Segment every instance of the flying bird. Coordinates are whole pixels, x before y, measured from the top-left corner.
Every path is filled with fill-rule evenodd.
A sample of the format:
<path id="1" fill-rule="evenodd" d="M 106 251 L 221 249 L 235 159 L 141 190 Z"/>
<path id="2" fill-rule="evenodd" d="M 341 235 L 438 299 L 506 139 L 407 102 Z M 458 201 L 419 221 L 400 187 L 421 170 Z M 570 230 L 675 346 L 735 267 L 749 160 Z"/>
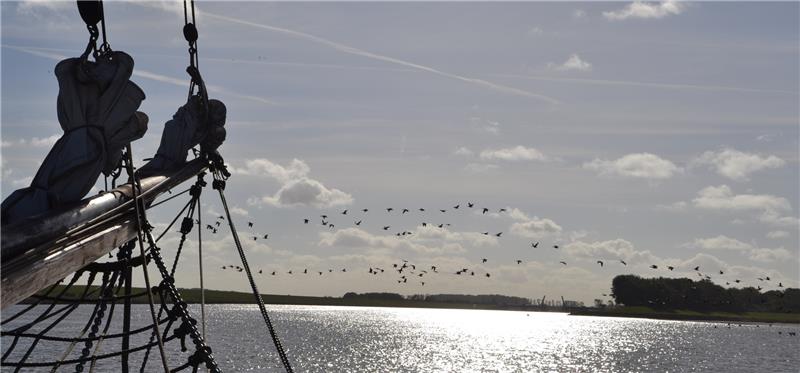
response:
<path id="1" fill-rule="evenodd" d="M 650 268 L 655 269 L 659 268 L 658 267 L 657 265 L 651 265 Z"/>
<path id="2" fill-rule="evenodd" d="M 539 242 L 534 242 L 536 243 L 531 243 L 531 246 L 534 248 L 538 248 Z"/>
<path id="3" fill-rule="evenodd" d="M 474 204 L 470 202 L 468 202 L 468 207 L 471 208 L 475 205 Z"/>
<path id="4" fill-rule="evenodd" d="M 304 224 L 308 224 L 309 223 L 309 219 L 302 219 L 304 220 Z"/>
<path id="5" fill-rule="evenodd" d="M 269 234 L 265 234 L 263 237 L 263 239 L 268 239 Z"/>
<path id="6" fill-rule="evenodd" d="M 341 212 L 342 215 L 346 215 L 348 211 L 346 208 L 345 210 Z"/>
<path id="7" fill-rule="evenodd" d="M 355 225 L 360 226 L 360 225 L 362 221 L 360 220 L 356 222 L 355 221 Z"/>
<path id="8" fill-rule="evenodd" d="M 385 226 L 384 225 L 383 230 L 387 231 L 390 227 L 391 226 Z"/>
<path id="9" fill-rule="evenodd" d="M 518 265 L 522 263 L 522 260 L 517 259 L 516 262 Z"/>
<path id="10" fill-rule="evenodd" d="M 553 248 L 555 249 L 559 249 L 559 245 L 554 245 Z"/>
<path id="11" fill-rule="evenodd" d="M 490 210 L 487 208 L 483 208 L 482 210 L 482 214 L 484 214 Z"/>
<path id="12" fill-rule="evenodd" d="M 565 265 L 566 267 L 567 263 L 564 261 L 560 261 L 559 263 Z"/>
<path id="13" fill-rule="evenodd" d="M 482 263 L 486 263 L 487 261 L 487 259 L 486 258 L 482 258 Z"/>
<path id="14" fill-rule="evenodd" d="M 460 204 L 459 204 L 455 206 L 454 205 L 453 209 L 458 209 L 460 206 Z"/>
<path id="15" fill-rule="evenodd" d="M 695 267 L 694 268 L 695 271 L 699 271 L 700 266 L 697 266 Z"/>
<path id="16" fill-rule="evenodd" d="M 368 209 L 362 209 L 362 213 L 363 211 L 364 213 L 368 212 Z"/>
<path id="17" fill-rule="evenodd" d="M 675 270 L 674 269 L 674 268 L 675 267 L 671 266 L 666 267 L 671 271 Z"/>
<path id="18" fill-rule="evenodd" d="M 401 213 L 404 214 L 409 212 L 409 210 L 404 208 Z"/>
<path id="19" fill-rule="evenodd" d="M 499 232 L 494 235 L 497 237 L 501 237 L 501 236 L 503 232 Z"/>
<path id="20" fill-rule="evenodd" d="M 388 213 L 389 212 L 393 211 L 393 208 L 388 208 L 386 209 Z"/>
<path id="21" fill-rule="evenodd" d="M 627 264 L 624 260 L 620 260 L 620 261 L 623 265 L 627 266 Z"/>
<path id="22" fill-rule="evenodd" d="M 248 222 L 248 227 L 253 227 L 253 223 L 252 222 Z"/>
<path id="23" fill-rule="evenodd" d="M 601 268 L 602 267 L 604 266 L 604 262 L 600 260 L 598 260 L 597 263 L 600 264 Z"/>

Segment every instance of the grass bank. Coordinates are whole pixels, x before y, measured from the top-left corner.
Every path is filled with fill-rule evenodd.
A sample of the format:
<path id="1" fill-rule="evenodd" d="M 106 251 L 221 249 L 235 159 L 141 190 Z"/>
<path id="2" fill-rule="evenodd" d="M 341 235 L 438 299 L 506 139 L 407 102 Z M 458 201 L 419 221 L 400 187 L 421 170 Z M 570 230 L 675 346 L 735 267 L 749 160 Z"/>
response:
<path id="1" fill-rule="evenodd" d="M 569 315 L 642 318 L 672 320 L 711 321 L 734 322 L 790 323 L 800 323 L 800 313 L 780 313 L 758 312 L 744 312 L 740 313 L 724 312 L 702 312 L 686 310 L 657 310 L 647 307 L 611 307 L 613 308 L 598 309 L 590 308 L 572 311 Z"/>

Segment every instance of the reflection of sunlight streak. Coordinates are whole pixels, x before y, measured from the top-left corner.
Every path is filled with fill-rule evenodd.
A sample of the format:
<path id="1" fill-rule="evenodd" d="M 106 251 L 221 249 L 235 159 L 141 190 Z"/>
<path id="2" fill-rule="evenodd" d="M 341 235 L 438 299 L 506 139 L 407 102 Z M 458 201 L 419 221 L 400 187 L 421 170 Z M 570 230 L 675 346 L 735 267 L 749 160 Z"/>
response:
<path id="1" fill-rule="evenodd" d="M 284 28 L 267 25 L 211 13 L 203 12 L 205 16 L 248 26 L 264 29 L 289 35 L 328 46 L 342 52 L 372 59 L 400 65 L 428 72 L 445 77 L 462 81 L 494 90 L 511 94 L 542 100 L 551 104 L 557 104 L 560 102 L 553 98 L 539 94 L 530 92 L 480 79 L 467 77 L 442 71 L 434 68 L 382 55 L 377 54 L 339 43 L 313 35 Z"/>
<path id="2" fill-rule="evenodd" d="M 132 75 L 139 77 L 160 82 L 184 87 L 188 87 L 188 79 L 179 79 L 136 68 Z M 254 101 L 265 104 L 272 105 L 279 105 L 275 102 L 261 97 L 236 93 L 225 88 L 214 85 L 206 85 L 208 91 Z M 2 45 L 2 46 L 34 55 L 55 60 L 62 60 L 68 58 L 67 56 L 46 51 L 42 48 L 32 48 L 9 45 Z"/>

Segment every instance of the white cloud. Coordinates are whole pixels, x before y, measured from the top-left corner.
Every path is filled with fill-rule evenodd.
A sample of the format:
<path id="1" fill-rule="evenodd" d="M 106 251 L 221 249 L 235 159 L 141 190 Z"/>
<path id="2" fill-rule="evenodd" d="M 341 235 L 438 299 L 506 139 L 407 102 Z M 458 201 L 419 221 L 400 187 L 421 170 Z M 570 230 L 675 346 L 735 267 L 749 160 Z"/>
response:
<path id="1" fill-rule="evenodd" d="M 26 187 L 31 185 L 33 178 L 33 177 L 28 176 L 30 177 L 25 177 L 18 179 L 16 179 L 12 180 L 12 184 L 17 187 Z"/>
<path id="2" fill-rule="evenodd" d="M 334 188 L 328 188 L 320 182 L 307 176 L 311 169 L 303 160 L 293 159 L 288 166 L 282 166 L 265 159 L 253 159 L 246 162 L 243 168 L 231 167 L 231 173 L 254 176 L 265 176 L 273 178 L 283 184 L 275 194 L 249 199 L 248 203 L 256 205 L 261 204 L 267 204 L 279 207 L 299 206 L 304 205 L 321 208 L 351 204 L 354 200 L 350 194 Z"/>
<path id="3" fill-rule="evenodd" d="M 771 195 L 743 194 L 735 195 L 730 187 L 726 185 L 717 186 L 709 186 L 699 191 L 697 197 L 692 200 L 694 206 L 705 209 L 720 210 L 733 210 L 746 211 L 750 210 L 763 211 L 780 211 L 791 210 L 791 206 L 788 200 L 784 198 Z"/>
<path id="4" fill-rule="evenodd" d="M 530 238 L 541 238 L 558 235 L 562 232 L 562 227 L 550 219 L 544 218 L 534 217 L 527 221 L 513 223 L 510 228 L 511 233 L 520 236 Z"/>
<path id="5" fill-rule="evenodd" d="M 570 255 L 577 258 L 608 260 L 612 259 L 623 260 L 632 264 L 631 262 L 641 262 L 638 264 L 648 264 L 660 260 L 652 255 L 649 251 L 640 251 L 636 249 L 632 243 L 624 239 L 619 238 L 612 240 L 592 242 L 575 241 L 564 246 L 563 250 Z"/>
<path id="6" fill-rule="evenodd" d="M 695 239 L 693 242 L 682 245 L 684 247 L 709 250 L 728 250 L 737 251 L 748 255 L 748 259 L 763 262 L 771 262 L 789 259 L 792 257 L 791 253 L 783 248 L 764 248 L 751 244 L 747 243 L 722 235 L 716 237 Z"/>
<path id="7" fill-rule="evenodd" d="M 584 163 L 583 168 L 596 171 L 604 175 L 616 175 L 639 178 L 650 179 L 667 179 L 683 170 L 670 161 L 653 154 L 647 153 L 632 153 L 615 160 L 608 160 L 594 159 L 593 161 Z"/>
<path id="8" fill-rule="evenodd" d="M 789 232 L 780 230 L 776 230 L 778 231 L 771 231 L 767 233 L 767 237 L 773 239 L 785 238 L 789 236 Z"/>
<path id="9" fill-rule="evenodd" d="M 692 243 L 683 244 L 684 247 L 688 247 L 701 249 L 722 250 L 748 250 L 753 248 L 753 245 L 722 235 L 716 237 L 695 239 Z"/>
<path id="10" fill-rule="evenodd" d="M 785 161 L 773 155 L 763 156 L 756 154 L 742 152 L 734 149 L 726 149 L 716 152 L 708 151 L 696 158 L 693 163 L 699 165 L 707 165 L 713 167 L 718 174 L 737 181 L 745 181 L 749 180 L 749 175 L 754 172 L 765 169 L 782 167 L 785 163 Z"/>
<path id="11" fill-rule="evenodd" d="M 550 160 L 541 152 L 534 148 L 528 148 L 520 145 L 512 148 L 490 149 L 483 150 L 479 155 L 481 159 L 488 160 L 521 161 L 545 161 Z"/>
<path id="12" fill-rule="evenodd" d="M 468 148 L 462 146 L 455 150 L 453 154 L 460 156 L 463 156 L 467 157 L 473 155 L 473 151 Z"/>
<path id="13" fill-rule="evenodd" d="M 685 5 L 675 0 L 669 0 L 662 2 L 646 2 L 636 1 L 619 10 L 613 11 L 603 12 L 603 16 L 610 20 L 623 20 L 631 18 L 650 19 L 659 19 L 671 15 L 676 15 L 680 14 L 686 9 Z"/>
<path id="14" fill-rule="evenodd" d="M 575 9 L 572 13 L 572 17 L 575 19 L 582 19 L 586 17 L 587 15 L 586 11 L 585 11 L 581 9 Z"/>
<path id="15" fill-rule="evenodd" d="M 527 33 L 527 36 L 532 37 L 537 37 L 543 35 L 544 31 L 539 27 L 537 26 L 529 29 Z"/>
<path id="16" fill-rule="evenodd" d="M 400 251 L 413 252 L 420 254 L 451 254 L 462 253 L 466 251 L 459 241 L 465 240 L 465 236 L 446 233 L 438 237 L 424 234 L 420 237 L 416 237 L 416 232 L 407 238 L 400 238 L 393 235 L 375 235 L 357 228 L 348 228 L 332 232 L 322 232 L 318 245 L 325 247 L 336 247 L 350 249 L 359 249 L 363 251 L 372 252 L 390 250 L 393 254 L 398 255 Z M 437 242 L 433 242 L 433 238 L 438 238 Z"/>
<path id="17" fill-rule="evenodd" d="M 246 210 L 242 208 L 234 206 L 234 207 L 231 208 L 230 211 L 232 214 L 236 214 L 242 216 L 249 216 L 249 212 Z"/>
<path id="18" fill-rule="evenodd" d="M 466 165 L 464 169 L 469 172 L 476 173 L 483 173 L 498 168 L 498 166 L 493 164 L 474 163 L 470 163 Z"/>
<path id="19" fill-rule="evenodd" d="M 60 135 L 54 135 L 44 138 L 34 137 L 30 139 L 6 140 L 2 140 L 2 147 L 30 146 L 37 147 L 44 147 L 48 148 L 53 146 L 57 140 L 62 136 Z"/>
<path id="20" fill-rule="evenodd" d="M 579 71 L 586 72 L 592 70 L 592 64 L 586 61 L 581 59 L 577 54 L 572 54 L 563 64 L 548 63 L 548 67 L 555 70 L 560 71 Z"/>

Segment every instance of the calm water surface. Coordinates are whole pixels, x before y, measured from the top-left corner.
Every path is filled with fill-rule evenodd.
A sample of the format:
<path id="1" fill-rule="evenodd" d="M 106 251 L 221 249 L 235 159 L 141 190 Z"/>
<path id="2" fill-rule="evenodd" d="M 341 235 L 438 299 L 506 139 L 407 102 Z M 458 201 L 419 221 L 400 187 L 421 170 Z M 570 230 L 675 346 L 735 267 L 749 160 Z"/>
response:
<path id="1" fill-rule="evenodd" d="M 692 372 L 798 372 L 800 368 L 800 336 L 788 336 L 789 331 L 800 332 L 800 325 L 733 324 L 730 328 L 724 323 L 693 322 L 571 316 L 565 314 L 503 311 L 416 309 L 309 306 L 268 306 L 271 316 L 296 371 L 301 372 Z M 242 305 L 209 305 L 207 309 L 207 335 L 216 359 L 224 371 L 281 371 L 274 348 L 256 306 Z M 80 331 L 91 313 L 90 306 L 83 306 L 48 335 L 74 336 Z M 30 357 L 34 361 L 57 360 L 69 345 L 62 342 L 41 342 Z M 168 343 L 170 368 L 185 363 L 187 354 L 179 351 L 179 342 Z M 150 318 L 148 306 L 135 306 L 134 329 Z M 17 361 L 26 352 L 28 344 L 20 342 L 13 350 L 7 361 Z M 151 353 L 146 371 L 159 371 L 160 363 L 158 352 L 155 348 Z M 97 364 L 96 371 L 118 371 L 118 361 L 102 361 Z M 119 349 L 119 340 L 106 340 L 100 346 L 100 354 Z M 5 324 L 2 330 L 10 330 L 36 315 Z M 14 338 L 2 337 L 2 351 L 7 352 Z M 131 344 L 140 346 L 150 336 L 143 334 Z M 22 306 L 16 306 L 3 312 L 4 320 Z M 69 356 L 78 357 L 83 345 L 79 344 Z M 132 359 L 138 366 L 144 355 L 140 352 Z M 75 371 L 74 364 L 60 370 Z M 199 316 L 199 306 L 191 309 Z"/>

